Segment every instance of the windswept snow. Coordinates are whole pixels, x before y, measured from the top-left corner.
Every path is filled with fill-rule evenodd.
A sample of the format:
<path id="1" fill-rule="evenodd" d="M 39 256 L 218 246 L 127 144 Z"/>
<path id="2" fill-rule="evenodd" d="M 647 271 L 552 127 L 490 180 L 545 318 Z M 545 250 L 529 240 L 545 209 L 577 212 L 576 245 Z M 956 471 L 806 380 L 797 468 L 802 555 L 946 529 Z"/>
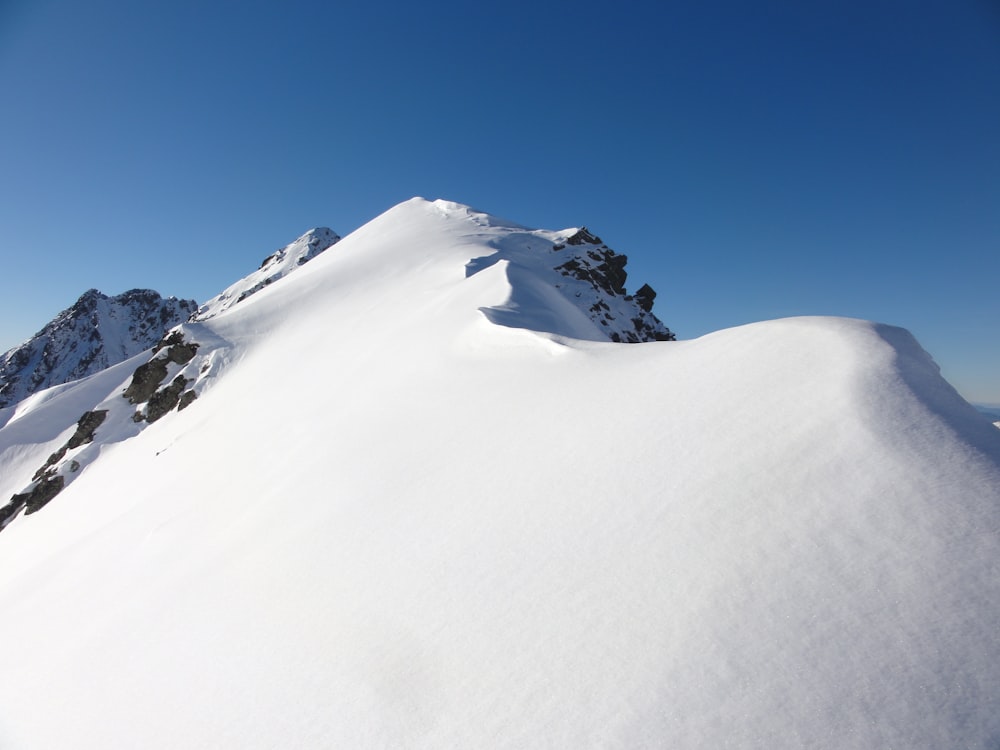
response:
<path id="1" fill-rule="evenodd" d="M 415 199 L 388 211 L 256 298 L 187 328 L 208 363 L 197 402 L 119 441 L 102 443 L 100 457 L 43 510 L 0 532 L 0 638 L 9 645 L 0 674 L 0 744 L 5 748 L 539 747 L 690 748 L 993 748 L 1000 742 L 1000 435 L 942 380 L 931 358 L 901 329 L 844 318 L 796 318 L 725 330 L 691 341 L 622 345 L 598 340 L 598 328 L 526 253 L 536 241 L 545 258 L 562 235 L 517 227 L 456 204 Z M 43 412 L 119 397 L 126 372 L 89 379 L 9 420 L 0 432 L 4 475 L 12 452 L 66 438 L 44 429 Z"/>

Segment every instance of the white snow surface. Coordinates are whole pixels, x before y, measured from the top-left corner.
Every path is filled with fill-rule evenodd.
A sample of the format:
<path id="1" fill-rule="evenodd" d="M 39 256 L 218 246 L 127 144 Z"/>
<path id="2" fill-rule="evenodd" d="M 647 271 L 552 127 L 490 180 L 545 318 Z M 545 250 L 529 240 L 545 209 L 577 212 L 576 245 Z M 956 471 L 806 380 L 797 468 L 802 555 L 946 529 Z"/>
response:
<path id="1" fill-rule="evenodd" d="M 525 261 L 504 257 L 469 274 L 468 262 L 552 233 L 527 230 L 456 204 L 415 199 L 393 208 L 252 301 L 181 329 L 201 345 L 193 365 L 204 371 L 195 403 L 141 430 L 114 417 L 88 448 L 101 451 L 64 491 L 36 514 L 18 517 L 0 535 L 0 748 L 477 748 L 997 748 L 1000 744 L 1000 435 L 941 378 L 932 360 L 905 330 L 851 319 L 797 317 L 725 330 L 691 341 L 624 345 L 591 340 L 589 322 L 529 278 Z M 44 425 L 119 397 L 131 370 L 123 366 L 0 414 L 0 465 L 6 478 L 66 438 Z M 522 329 L 493 323 L 487 311 L 516 309 Z"/>

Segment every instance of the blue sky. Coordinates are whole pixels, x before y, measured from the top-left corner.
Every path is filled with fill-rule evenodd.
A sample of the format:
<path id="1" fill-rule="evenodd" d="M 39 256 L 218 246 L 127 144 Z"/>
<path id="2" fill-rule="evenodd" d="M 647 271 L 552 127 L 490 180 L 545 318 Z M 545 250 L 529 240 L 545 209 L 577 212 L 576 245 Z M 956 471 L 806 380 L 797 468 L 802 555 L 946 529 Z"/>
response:
<path id="1" fill-rule="evenodd" d="M 255 268 L 262 258 L 314 225 L 328 225 L 343 235 L 411 195 L 453 199 L 529 225 L 554 229 L 585 224 L 629 258 L 630 287 L 649 282 L 659 293 L 655 312 L 684 339 L 755 320 L 810 314 L 856 316 L 904 326 L 932 353 L 951 382 L 970 400 L 1000 404 L 1000 5 L 994 0 L 873 0 L 601 4 L 515 0 L 502 5 L 390 3 L 0 0 L 0 252 L 4 280 L 0 308 L 0 351 L 20 343 L 90 286 L 111 294 L 139 286 L 202 301 Z"/>

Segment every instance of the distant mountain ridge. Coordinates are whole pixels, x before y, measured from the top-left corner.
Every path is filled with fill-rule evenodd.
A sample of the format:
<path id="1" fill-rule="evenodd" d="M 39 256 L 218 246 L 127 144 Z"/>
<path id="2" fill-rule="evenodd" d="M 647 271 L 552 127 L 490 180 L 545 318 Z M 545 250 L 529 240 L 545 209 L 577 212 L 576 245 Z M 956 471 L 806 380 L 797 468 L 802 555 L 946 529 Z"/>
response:
<path id="1" fill-rule="evenodd" d="M 154 290 L 136 288 L 110 298 L 96 289 L 89 289 L 70 307 L 60 313 L 29 340 L 3 354 L 0 360 L 0 408 L 11 406 L 36 392 L 95 374 L 153 347 L 168 330 L 188 320 L 202 321 L 214 317 L 290 273 L 339 241 L 340 237 L 329 228 L 319 227 L 308 231 L 294 241 L 265 258 L 257 270 L 236 282 L 200 307 L 197 301 L 162 296 Z"/>
<path id="2" fill-rule="evenodd" d="M 37 391 L 88 376 L 127 359 L 151 347 L 162 337 L 164 332 L 187 319 L 197 309 L 197 301 L 172 297 L 163 298 L 157 291 L 146 289 L 133 289 L 112 297 L 90 288 L 73 305 L 60 313 L 29 340 L 0 356 L 0 408 L 10 406 Z"/>

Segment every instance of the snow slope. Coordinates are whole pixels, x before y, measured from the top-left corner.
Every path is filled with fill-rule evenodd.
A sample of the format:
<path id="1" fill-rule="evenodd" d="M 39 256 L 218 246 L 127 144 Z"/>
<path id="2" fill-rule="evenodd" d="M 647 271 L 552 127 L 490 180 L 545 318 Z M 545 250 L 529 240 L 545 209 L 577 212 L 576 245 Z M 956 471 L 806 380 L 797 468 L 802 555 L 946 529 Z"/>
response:
<path id="1" fill-rule="evenodd" d="M 0 747 L 191 748 L 356 747 L 995 748 L 1000 740 L 1000 543 L 1000 435 L 942 380 L 932 360 L 904 330 L 856 320 L 805 317 L 755 324 L 687 341 L 626 346 L 598 340 L 603 327 L 565 294 L 551 295 L 514 249 L 576 233 L 535 233 L 453 204 L 415 199 L 390 210 L 287 278 L 210 320 L 182 325 L 185 338 L 202 343 L 188 367 L 205 368 L 194 403 L 122 438 L 122 423 L 93 440 L 101 455 L 38 514 L 18 517 L 0 536 L 0 638 L 9 645 L 0 674 Z M 125 371 L 83 384 L 109 405 L 130 381 Z M 55 396 L 2 428 L 25 427 L 59 402 Z"/>
<path id="2" fill-rule="evenodd" d="M 205 320 L 212 318 L 267 286 L 286 276 L 339 241 L 341 237 L 328 228 L 323 227 L 310 230 L 291 243 L 265 258 L 258 269 L 246 277 L 236 282 L 200 307 L 192 317 L 196 320 Z"/>

